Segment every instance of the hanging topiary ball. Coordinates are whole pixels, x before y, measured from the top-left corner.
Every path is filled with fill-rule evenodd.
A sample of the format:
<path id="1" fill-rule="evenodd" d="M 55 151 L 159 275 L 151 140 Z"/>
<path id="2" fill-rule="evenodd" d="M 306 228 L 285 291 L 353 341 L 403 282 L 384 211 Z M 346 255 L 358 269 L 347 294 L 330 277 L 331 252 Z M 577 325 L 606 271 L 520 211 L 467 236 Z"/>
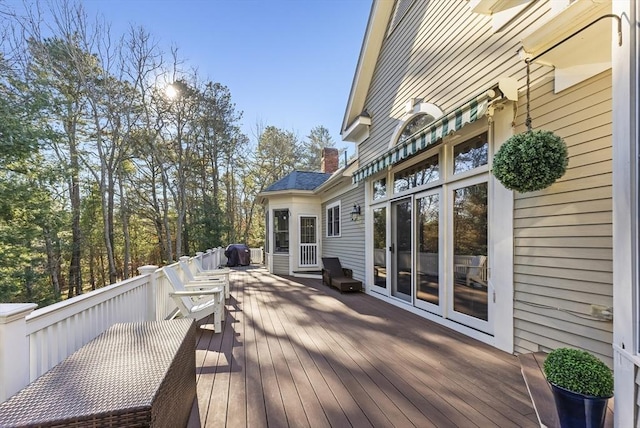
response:
<path id="1" fill-rule="evenodd" d="M 568 151 L 564 140 L 550 131 L 538 130 L 540 131 L 531 131 L 511 136 L 500 148 L 494 157 L 492 171 L 495 177 L 508 189 L 524 193 L 540 190 L 549 186 L 564 175 L 568 162 Z"/>

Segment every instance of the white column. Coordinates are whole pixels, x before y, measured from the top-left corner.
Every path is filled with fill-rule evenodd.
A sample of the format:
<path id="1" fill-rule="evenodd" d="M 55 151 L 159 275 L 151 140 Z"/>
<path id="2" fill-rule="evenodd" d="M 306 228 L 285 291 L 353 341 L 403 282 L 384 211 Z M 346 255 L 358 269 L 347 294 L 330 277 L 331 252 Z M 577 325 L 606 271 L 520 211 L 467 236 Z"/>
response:
<path id="1" fill-rule="evenodd" d="M 492 309 L 490 321 L 493 329 L 496 347 L 508 353 L 514 353 L 514 271 L 513 267 L 514 257 L 513 217 L 514 213 L 514 192 L 505 188 L 492 174 L 490 180 L 489 218 L 491 234 L 489 244 L 489 304 Z M 514 130 L 511 124 L 514 112 L 514 105 L 508 102 L 504 109 L 496 109 L 493 118 L 493 150 L 490 157 L 496 152 L 507 139 L 513 135 Z"/>
<path id="2" fill-rule="evenodd" d="M 147 297 L 147 308 L 146 315 L 145 319 L 149 321 L 155 321 L 157 316 L 157 308 L 156 289 L 157 285 L 156 280 L 156 271 L 158 268 L 158 266 L 152 265 L 146 265 L 138 268 L 139 275 L 148 275 L 148 281 L 149 285 L 147 288 L 148 292 Z"/>
<path id="3" fill-rule="evenodd" d="M 15 393 L 29 384 L 29 368 L 30 364 L 29 347 L 29 341 L 27 336 L 26 317 L 38 306 L 32 302 L 22 304 L 0 304 L 0 402 L 4 402 Z"/>
<path id="4" fill-rule="evenodd" d="M 612 24 L 613 38 L 612 48 L 613 146 L 613 283 L 614 333 L 613 337 L 614 357 L 615 405 L 614 414 L 616 427 L 637 426 L 635 419 L 636 396 L 635 379 L 635 367 L 638 363 L 637 316 L 638 312 L 637 301 L 634 297 L 638 289 L 637 275 L 638 261 L 637 235 L 638 231 L 638 173 L 637 168 L 638 142 L 637 120 L 638 108 L 638 54 L 637 5 L 635 1 L 612 1 L 612 12 L 622 18 L 623 41 L 622 46 L 618 46 L 617 23 Z"/>

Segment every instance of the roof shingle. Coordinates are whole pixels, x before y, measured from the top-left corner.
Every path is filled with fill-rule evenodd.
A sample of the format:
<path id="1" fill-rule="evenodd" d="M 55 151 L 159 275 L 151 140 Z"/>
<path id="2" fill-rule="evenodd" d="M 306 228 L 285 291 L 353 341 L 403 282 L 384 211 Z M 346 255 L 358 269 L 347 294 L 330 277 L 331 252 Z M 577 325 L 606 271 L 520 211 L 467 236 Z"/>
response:
<path id="1" fill-rule="evenodd" d="M 317 172 L 294 171 L 267 187 L 264 192 L 291 190 L 313 190 L 325 182 L 332 174 Z"/>

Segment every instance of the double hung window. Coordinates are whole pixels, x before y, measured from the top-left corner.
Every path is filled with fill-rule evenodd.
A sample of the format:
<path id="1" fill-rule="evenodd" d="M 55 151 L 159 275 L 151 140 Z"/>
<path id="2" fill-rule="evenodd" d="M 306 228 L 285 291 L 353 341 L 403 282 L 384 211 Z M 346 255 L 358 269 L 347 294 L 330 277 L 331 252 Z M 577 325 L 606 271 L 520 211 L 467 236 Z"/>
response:
<path id="1" fill-rule="evenodd" d="M 340 203 L 338 202 L 327 206 L 326 218 L 327 220 L 327 237 L 336 237 L 340 236 Z"/>

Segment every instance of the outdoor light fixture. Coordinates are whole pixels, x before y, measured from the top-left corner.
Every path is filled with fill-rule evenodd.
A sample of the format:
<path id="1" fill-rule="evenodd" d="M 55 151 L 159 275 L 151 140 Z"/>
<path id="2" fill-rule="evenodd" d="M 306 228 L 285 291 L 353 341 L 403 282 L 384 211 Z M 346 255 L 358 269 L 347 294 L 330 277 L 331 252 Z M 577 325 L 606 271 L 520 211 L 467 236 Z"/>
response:
<path id="1" fill-rule="evenodd" d="M 351 214 L 351 219 L 352 221 L 356 221 L 360 219 L 361 213 L 361 209 L 359 205 L 358 204 L 354 204 L 353 207 Z"/>

